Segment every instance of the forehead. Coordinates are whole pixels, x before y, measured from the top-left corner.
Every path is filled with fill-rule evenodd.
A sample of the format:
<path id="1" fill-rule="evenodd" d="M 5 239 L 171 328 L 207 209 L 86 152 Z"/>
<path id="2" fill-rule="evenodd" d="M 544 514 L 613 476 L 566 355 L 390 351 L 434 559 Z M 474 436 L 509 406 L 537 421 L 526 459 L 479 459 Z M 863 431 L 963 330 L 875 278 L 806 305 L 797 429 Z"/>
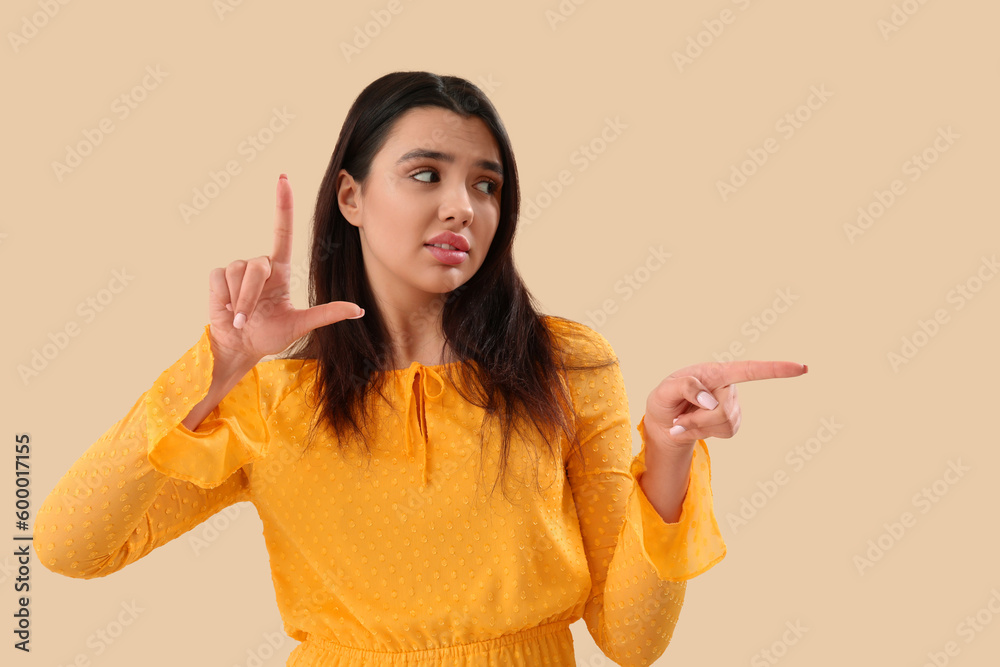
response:
<path id="1" fill-rule="evenodd" d="M 499 162 L 500 158 L 498 145 L 485 122 L 475 114 L 466 118 L 449 110 L 439 107 L 418 107 L 407 110 L 397 118 L 380 152 L 387 159 L 395 160 L 411 149 L 418 148 L 456 153 L 460 160 L 464 153 L 470 159 L 487 158 Z"/>

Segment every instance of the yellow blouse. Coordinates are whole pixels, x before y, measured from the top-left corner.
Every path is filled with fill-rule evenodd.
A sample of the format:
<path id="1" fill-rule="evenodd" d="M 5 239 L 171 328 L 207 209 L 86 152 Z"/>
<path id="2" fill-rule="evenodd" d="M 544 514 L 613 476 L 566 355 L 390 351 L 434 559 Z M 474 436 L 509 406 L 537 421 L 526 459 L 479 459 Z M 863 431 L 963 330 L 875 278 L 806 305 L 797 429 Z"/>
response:
<path id="1" fill-rule="evenodd" d="M 463 401 L 440 367 L 419 364 L 393 371 L 386 390 L 394 405 L 379 401 L 380 433 L 369 461 L 318 440 L 305 450 L 311 410 L 304 401 L 316 368 L 315 360 L 272 359 L 259 362 L 193 432 L 181 423 L 210 387 L 213 363 L 207 324 L 198 342 L 162 374 L 123 417 L 81 456 L 46 498 L 36 517 L 33 545 L 42 563 L 53 572 L 84 579 L 106 576 L 143 557 L 236 502 L 251 501 L 260 516 L 280 614 L 287 634 L 299 642 L 285 664 L 296 667 L 463 666 L 576 666 L 570 624 L 581 618 L 604 655 L 621 666 L 650 665 L 668 646 L 684 599 L 686 581 L 718 563 L 727 552 L 713 511 L 708 448 L 702 439 L 696 444 L 681 516 L 676 523 L 664 523 L 635 480 L 646 468 L 643 420 L 637 426 L 643 446 L 633 458 L 629 407 L 619 366 L 567 373 L 586 468 L 560 433 L 564 465 L 554 465 L 543 446 L 535 457 L 514 438 L 507 501 L 499 489 L 488 495 L 497 471 L 497 452 L 490 449 L 480 478 L 478 440 L 483 410 Z M 600 350 L 614 354 L 605 337 L 581 324 L 571 323 Z"/>

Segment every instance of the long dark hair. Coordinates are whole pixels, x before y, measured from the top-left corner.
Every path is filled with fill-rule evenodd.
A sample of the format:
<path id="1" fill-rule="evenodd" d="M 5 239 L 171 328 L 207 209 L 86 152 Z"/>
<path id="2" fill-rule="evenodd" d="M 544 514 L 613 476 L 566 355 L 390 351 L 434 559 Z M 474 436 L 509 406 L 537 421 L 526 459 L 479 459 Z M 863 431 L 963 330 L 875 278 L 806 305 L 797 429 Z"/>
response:
<path id="1" fill-rule="evenodd" d="M 314 420 L 308 437 L 311 445 L 320 420 L 335 431 L 338 447 L 347 448 L 350 433 L 356 434 L 366 454 L 372 454 L 368 436 L 373 416 L 365 409 L 374 393 L 387 400 L 383 391 L 392 359 L 392 341 L 366 276 L 358 227 L 348 224 L 338 206 L 337 175 L 344 168 L 363 188 L 373 160 L 399 116 L 413 107 L 442 107 L 466 118 L 477 116 L 486 123 L 499 147 L 504 177 L 498 227 L 482 266 L 467 282 L 436 300 L 439 309 L 419 316 L 441 319 L 446 348 L 452 348 L 455 358 L 443 371 L 465 400 L 485 409 L 484 422 L 480 431 L 480 462 L 486 453 L 483 445 L 487 419 L 500 418 L 502 438 L 499 454 L 500 479 L 506 479 L 513 429 L 529 443 L 534 439 L 523 431 L 522 417 L 529 416 L 552 457 L 559 428 L 578 446 L 571 399 L 565 377 L 566 371 L 607 367 L 617 362 L 614 358 L 585 359 L 564 353 L 580 345 L 560 345 L 560 341 L 582 340 L 586 332 L 579 323 L 555 316 L 541 315 L 513 263 L 512 248 L 519 211 L 520 197 L 516 165 L 509 138 L 493 104 L 478 87 L 463 78 L 415 71 L 389 73 L 375 80 L 358 95 L 347 115 L 317 197 L 312 235 L 309 298 L 310 306 L 336 301 L 351 301 L 365 308 L 365 316 L 312 330 L 280 357 L 316 361 L 315 394 L 319 420 Z M 452 368 L 458 368 L 458 381 L 453 377 Z"/>

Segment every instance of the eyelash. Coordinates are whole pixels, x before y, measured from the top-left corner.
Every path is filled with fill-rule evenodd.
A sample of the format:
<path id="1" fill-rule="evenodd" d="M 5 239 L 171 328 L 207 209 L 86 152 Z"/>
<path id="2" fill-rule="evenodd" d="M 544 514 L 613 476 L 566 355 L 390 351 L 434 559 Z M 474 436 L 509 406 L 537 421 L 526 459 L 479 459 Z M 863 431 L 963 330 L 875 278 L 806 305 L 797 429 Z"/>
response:
<path id="1" fill-rule="evenodd" d="M 420 182 L 430 184 L 426 181 L 420 181 L 414 178 L 417 175 L 427 172 L 437 174 L 436 170 L 429 168 L 422 168 L 409 174 L 409 177 Z M 489 193 L 482 193 L 491 196 L 496 193 L 496 190 L 500 187 L 498 183 L 492 179 L 487 178 L 480 182 L 488 182 L 491 186 Z"/>

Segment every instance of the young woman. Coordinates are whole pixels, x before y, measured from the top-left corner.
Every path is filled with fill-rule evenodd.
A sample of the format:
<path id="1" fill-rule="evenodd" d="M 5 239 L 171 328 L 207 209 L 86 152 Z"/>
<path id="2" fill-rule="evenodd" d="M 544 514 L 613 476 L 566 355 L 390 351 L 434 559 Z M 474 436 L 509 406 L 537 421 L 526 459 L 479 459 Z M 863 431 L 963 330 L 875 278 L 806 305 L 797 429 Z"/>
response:
<path id="1" fill-rule="evenodd" d="M 274 252 L 210 272 L 209 317 L 199 340 L 157 379 L 126 415 L 87 450 L 49 495 L 35 519 L 34 546 L 42 563 L 56 573 L 87 579 L 115 573 L 235 502 L 252 501 L 260 516 L 284 630 L 298 641 L 288 666 L 467 665 L 576 665 L 569 625 L 582 617 L 600 650 L 619 665 L 649 665 L 666 649 L 683 603 L 686 581 L 721 561 L 726 550 L 713 511 L 706 437 L 734 435 L 740 420 L 736 381 L 800 375 L 806 367 L 792 362 L 701 363 L 670 374 L 650 395 L 640 423 L 641 451 L 633 458 L 629 409 L 619 365 L 606 338 L 580 323 L 538 313 L 513 263 L 512 249 L 519 208 L 517 171 L 508 136 L 492 104 L 476 86 L 459 77 L 396 71 L 369 84 L 349 111 L 320 190 L 314 215 L 308 310 L 291 304 L 292 193 L 286 176 L 278 179 Z"/>

